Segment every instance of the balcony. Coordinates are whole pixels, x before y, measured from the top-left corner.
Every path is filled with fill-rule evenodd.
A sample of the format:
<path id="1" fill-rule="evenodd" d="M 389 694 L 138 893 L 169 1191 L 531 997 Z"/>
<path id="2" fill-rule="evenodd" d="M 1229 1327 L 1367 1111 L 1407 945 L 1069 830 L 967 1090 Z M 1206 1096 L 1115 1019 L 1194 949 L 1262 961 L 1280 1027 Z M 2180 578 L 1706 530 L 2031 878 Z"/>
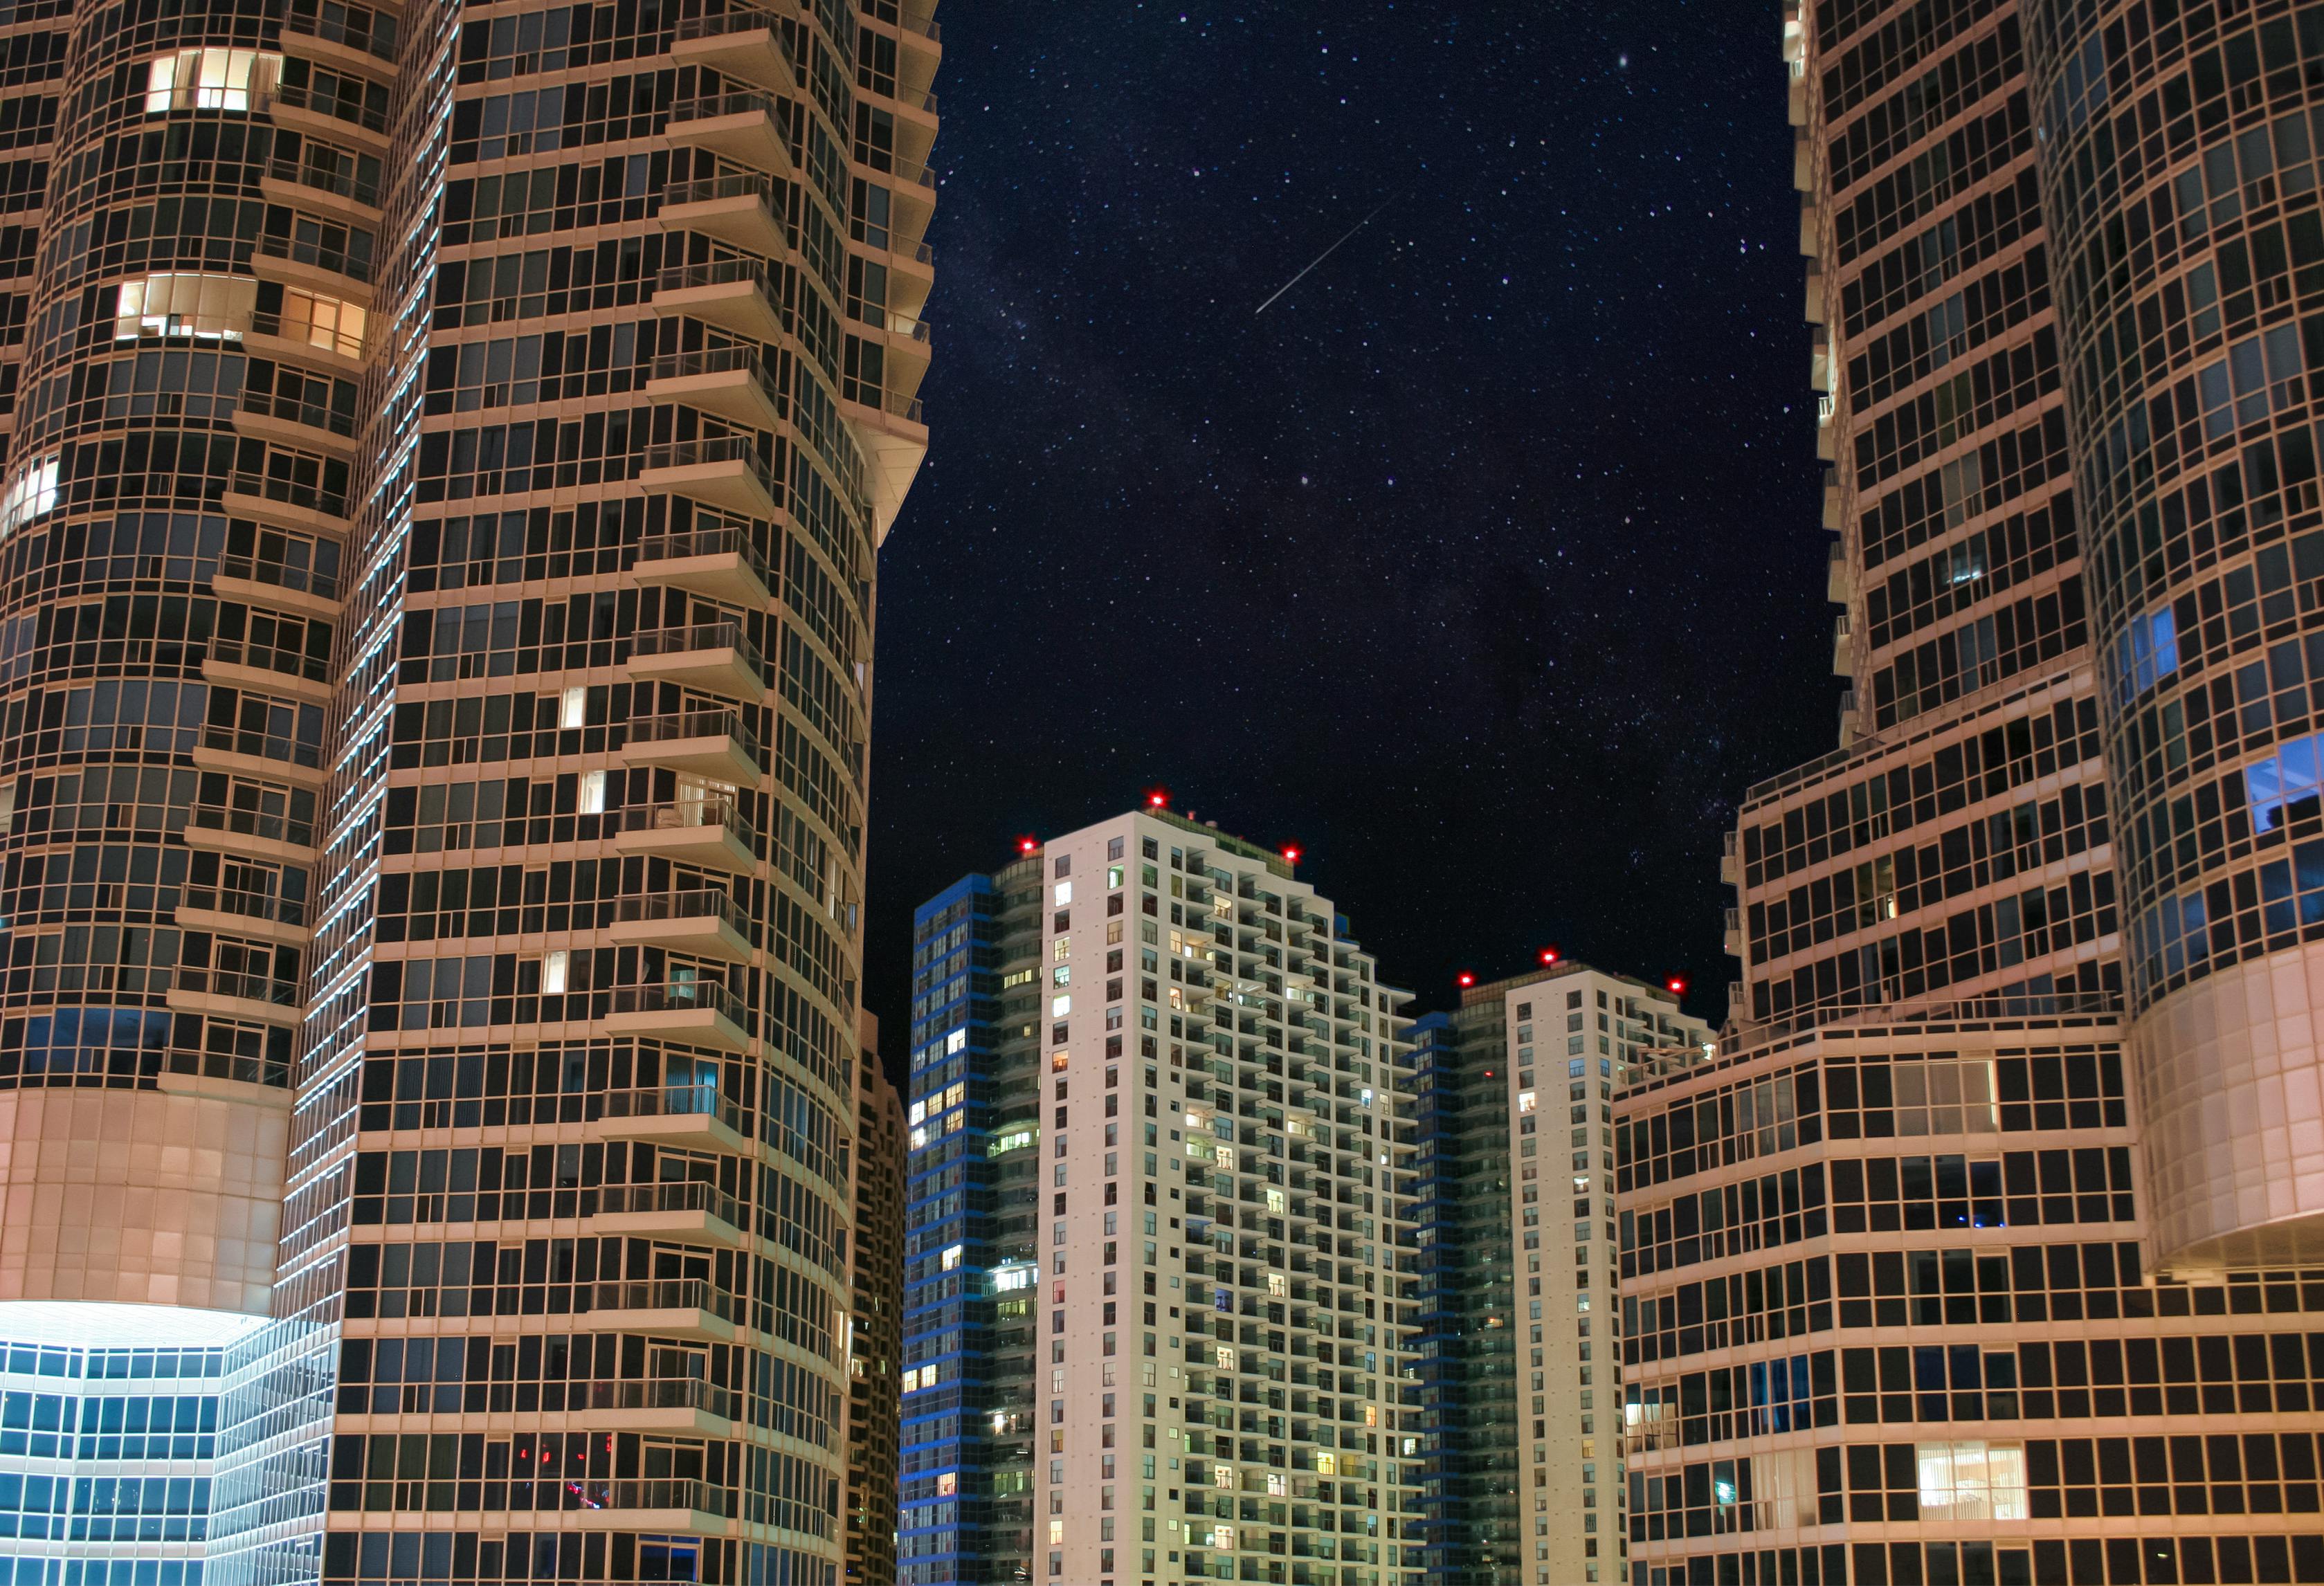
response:
<path id="1" fill-rule="evenodd" d="M 692 318 L 755 343 L 777 341 L 783 329 L 783 318 L 766 281 L 764 265 L 755 259 L 726 258 L 665 267 L 659 275 L 651 306 L 659 316 Z"/>
<path id="2" fill-rule="evenodd" d="M 626 763 L 656 767 L 730 786 L 757 782 L 761 774 L 761 747 L 734 711 L 690 711 L 630 720 L 622 752 Z"/>
<path id="3" fill-rule="evenodd" d="M 210 887 L 188 887 L 175 912 L 176 922 L 181 928 L 240 936 L 290 945 L 301 945 L 310 941 L 310 913 L 306 902 L 265 894 Z"/>
<path id="4" fill-rule="evenodd" d="M 740 1001 L 719 982 L 696 980 L 614 988 L 603 1028 L 605 1034 L 650 1037 L 736 1053 L 749 1047 L 748 1015 Z"/>
<path id="5" fill-rule="evenodd" d="M 208 1013 L 295 1027 L 302 1017 L 297 984 L 262 976 L 195 967 L 180 967 L 174 973 L 174 981 L 167 994 L 167 1006 L 173 1011 Z"/>
<path id="6" fill-rule="evenodd" d="M 646 1236 L 690 1236 L 737 1247 L 749 1219 L 738 1202 L 711 1184 L 695 1181 L 632 1185 L 606 1185 L 598 1191 L 597 1231 L 602 1233 L 627 1233 Z"/>
<path id="7" fill-rule="evenodd" d="M 769 179 L 756 174 L 731 173 L 725 175 L 672 183 L 664 192 L 657 217 L 666 230 L 696 232 L 764 258 L 780 258 L 786 248 L 786 230 L 770 205 Z"/>
<path id="8" fill-rule="evenodd" d="M 327 139 L 346 136 L 361 138 L 377 152 L 385 154 L 391 146 L 390 133 L 384 114 L 360 109 L 353 118 L 341 115 L 338 102 L 331 96 L 317 96 L 305 88 L 277 82 L 250 95 L 251 113 L 268 116 L 278 127 Z"/>
<path id="9" fill-rule="evenodd" d="M 1843 542 L 1835 539 L 1828 547 L 1827 597 L 1831 604 L 1847 604 L 1851 601 L 1854 592 L 1854 576 L 1846 555 Z"/>
<path id="10" fill-rule="evenodd" d="M 1733 907 L 1724 908 L 1723 922 L 1723 947 L 1727 955 L 1739 958 L 1744 954 L 1739 908 Z"/>
<path id="11" fill-rule="evenodd" d="M 634 806 L 609 812 L 605 819 L 613 830 L 616 853 L 635 853 L 741 874 L 755 866 L 755 832 L 730 799 L 703 798 L 687 801 Z"/>
<path id="12" fill-rule="evenodd" d="M 309 480 L 268 475 L 237 473 L 230 476 L 219 502 L 219 510 L 227 514 L 309 533 L 319 532 L 346 537 L 353 531 L 345 491 Z"/>
<path id="13" fill-rule="evenodd" d="M 738 515 L 762 521 L 773 518 L 782 491 L 750 437 L 724 436 L 648 447 L 639 481 L 643 489 L 683 495 Z"/>
<path id="14" fill-rule="evenodd" d="M 767 687 L 765 662 L 735 621 L 727 621 L 638 632 L 632 636 L 628 674 L 634 679 L 669 682 L 744 701 L 755 702 L 762 697 Z"/>
<path id="15" fill-rule="evenodd" d="M 652 536 L 641 543 L 630 573 L 639 584 L 679 588 L 738 606 L 762 608 L 771 604 L 776 581 L 770 569 L 751 543 L 747 532 L 738 528 L 716 528 Z"/>
<path id="16" fill-rule="evenodd" d="M 1739 864 L 1737 833 L 1730 830 L 1722 834 L 1722 848 L 1720 867 L 1720 879 L 1722 884 L 1732 887 L 1739 885 Z"/>
<path id="17" fill-rule="evenodd" d="M 1833 675 L 1845 678 L 1853 676 L 1850 618 L 1844 610 L 1836 616 L 1834 628 L 1832 669 Z"/>
<path id="18" fill-rule="evenodd" d="M 591 1131 L 595 1139 L 648 1141 L 738 1153 L 752 1149 L 748 1120 L 739 1105 L 707 1087 L 688 1085 L 613 1092 L 605 1096 L 604 1114 L 593 1122 Z"/>
<path id="19" fill-rule="evenodd" d="M 317 860 L 316 834 L 311 824 L 272 814 L 221 805 L 198 803 L 189 807 L 180 834 L 189 847 L 280 862 L 312 863 Z"/>
<path id="20" fill-rule="evenodd" d="M 245 731 L 228 726 L 206 724 L 201 729 L 189 758 L 198 768 L 246 773 L 263 779 L 291 782 L 317 789 L 327 784 L 328 772 L 322 766 L 319 746 L 290 737 L 253 730 Z"/>
<path id="21" fill-rule="evenodd" d="M 776 92 L 796 91 L 805 80 L 793 63 L 775 17 L 764 12 L 739 10 L 722 14 L 683 18 L 678 23 L 669 55 L 676 63 L 710 66 L 721 73 Z"/>
<path id="22" fill-rule="evenodd" d="M 333 695 L 326 659 L 213 637 L 208 642 L 201 669 L 206 680 L 233 687 L 288 695 L 314 703 L 328 703 Z"/>
<path id="23" fill-rule="evenodd" d="M 750 955 L 749 921 L 724 890 L 705 888 L 668 892 L 628 895 L 615 899 L 609 936 L 615 945 L 652 946 L 738 963 Z"/>
<path id="24" fill-rule="evenodd" d="M 649 399 L 677 402 L 749 428 L 771 431 L 780 423 L 784 407 L 783 397 L 754 349 L 742 346 L 657 355 L 650 365 L 645 392 Z"/>
<path id="25" fill-rule="evenodd" d="M 703 149 L 732 161 L 782 178 L 793 175 L 795 164 L 777 118 L 778 101 L 764 93 L 734 92 L 697 97 L 672 106 L 666 126 L 666 135 L 673 145 Z"/>
<path id="26" fill-rule="evenodd" d="M 544 1480 L 540 1484 L 556 1500 L 540 1503 L 541 1511 L 563 1510 L 563 1524 L 586 1528 L 724 1534 L 727 1518 L 736 1508 L 730 1490 L 698 1480 Z M 527 1508 L 532 1507 L 531 1495 L 523 1490 L 528 1482 L 512 1481 L 511 1506 L 521 1498 Z"/>
<path id="27" fill-rule="evenodd" d="M 328 170 L 317 165 L 279 159 L 270 161 L 259 182 L 261 193 L 275 201 L 298 207 L 318 209 L 374 228 L 383 224 L 382 196 L 376 185 L 345 171 Z"/>
<path id="28" fill-rule="evenodd" d="M 220 596 L 302 615 L 335 621 L 340 614 L 338 581 L 333 576 L 278 563 L 262 562 L 244 555 L 228 553 L 219 556 L 210 591 Z"/>
<path id="29" fill-rule="evenodd" d="M 279 441 L 296 447 L 322 449 L 340 457 L 353 457 L 358 446 L 352 413 L 335 413 L 320 406 L 245 388 L 232 416 L 236 433 Z"/>
<path id="30" fill-rule="evenodd" d="M 575 1314 L 588 1314 L 605 1330 L 714 1342 L 732 1342 L 745 1315 L 743 1302 L 701 1277 L 586 1285 L 575 1290 Z"/>

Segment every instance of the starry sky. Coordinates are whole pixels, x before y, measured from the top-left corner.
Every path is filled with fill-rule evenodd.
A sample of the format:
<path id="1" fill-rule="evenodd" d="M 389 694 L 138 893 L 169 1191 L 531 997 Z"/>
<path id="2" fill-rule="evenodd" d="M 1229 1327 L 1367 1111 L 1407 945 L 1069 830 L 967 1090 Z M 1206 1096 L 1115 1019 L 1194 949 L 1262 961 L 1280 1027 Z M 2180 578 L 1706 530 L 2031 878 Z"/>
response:
<path id="1" fill-rule="evenodd" d="M 932 451 L 882 554 L 870 819 L 867 990 L 892 1066 L 906 1048 L 911 909 L 962 874 L 1007 862 L 1020 834 L 1062 833 L 1134 806 L 1150 787 L 1256 843 L 1302 846 L 1301 875 L 1333 899 L 1417 1010 L 1449 1005 L 1455 972 L 1520 973 L 1544 944 L 1616 972 L 1691 978 L 1690 1008 L 1717 1022 L 1733 965 L 1720 952 L 1719 839 L 1749 783 L 1833 747 L 1836 714 L 1792 162 L 1775 0 L 1306 1 L 960 0 L 943 6 L 933 368 L 924 386 Z"/>

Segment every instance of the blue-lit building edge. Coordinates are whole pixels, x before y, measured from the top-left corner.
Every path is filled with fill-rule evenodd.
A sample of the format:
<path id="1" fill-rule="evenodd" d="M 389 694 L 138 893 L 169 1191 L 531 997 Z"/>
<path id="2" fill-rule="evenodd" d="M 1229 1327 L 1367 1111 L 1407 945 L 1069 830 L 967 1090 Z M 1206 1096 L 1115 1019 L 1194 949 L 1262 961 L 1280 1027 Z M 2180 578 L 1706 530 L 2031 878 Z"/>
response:
<path id="1" fill-rule="evenodd" d="M 995 935 L 1001 899 L 989 875 L 968 875 L 915 910 L 914 1014 L 907 1101 L 908 1139 L 903 1346 L 906 1383 L 931 1367 L 939 1378 L 935 1388 L 904 1393 L 899 1440 L 899 1579 L 919 1584 L 976 1579 L 973 1566 L 985 1555 L 977 1525 L 965 1517 L 982 1501 L 991 1474 L 973 1401 L 986 1375 L 984 1353 L 970 1345 L 977 1331 L 964 1320 L 954 1330 L 960 1346 L 932 1353 L 930 1339 L 944 1332 L 945 1282 L 957 1274 L 965 1297 L 988 1294 L 991 1261 L 990 1213 L 973 1210 L 966 1170 L 958 1186 L 934 1187 L 952 1164 L 983 1160 L 990 1142 L 990 1107 L 974 1095 L 996 1047 L 999 1031 L 990 1019 L 974 1017 L 978 975 L 974 947 Z M 954 1083 L 954 1059 L 971 1091 L 962 1129 L 928 1136 L 927 1103 Z M 925 928 L 964 900 L 969 917 L 945 932 L 962 932 L 957 945 L 923 955 Z M 925 1003 L 916 989 L 932 962 L 956 959 L 957 966 L 930 978 Z M 935 1525 L 914 1525 L 914 1517 L 934 1512 L 949 1517 Z M 943 1268 L 942 1252 L 961 1246 L 957 1267 Z M 988 986 L 982 1005 L 997 1008 L 997 986 Z M 959 1196 L 952 1211 L 943 1209 L 946 1195 Z M 910 1121 L 915 1106 L 924 1111 L 920 1123 Z M 962 1037 L 957 1050 L 947 1050 L 956 1032 Z"/>
<path id="2" fill-rule="evenodd" d="M 92 1348 L 0 1342 L 0 1586 L 201 1586 L 226 1352 L 222 1347 Z"/>

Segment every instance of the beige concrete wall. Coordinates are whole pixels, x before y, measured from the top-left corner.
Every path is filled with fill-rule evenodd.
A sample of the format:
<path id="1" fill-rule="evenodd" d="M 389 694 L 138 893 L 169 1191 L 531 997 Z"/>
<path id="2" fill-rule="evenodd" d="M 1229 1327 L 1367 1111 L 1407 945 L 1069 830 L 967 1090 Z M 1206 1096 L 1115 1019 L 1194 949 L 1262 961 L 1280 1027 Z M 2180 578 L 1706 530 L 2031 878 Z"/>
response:
<path id="1" fill-rule="evenodd" d="M 165 1305 L 263 1314 L 268 1309 L 280 1225 L 290 1098 L 286 1093 L 222 1082 L 190 1081 L 183 1090 L 42 1089 L 0 1093 L 0 1300 L 64 1300 Z"/>

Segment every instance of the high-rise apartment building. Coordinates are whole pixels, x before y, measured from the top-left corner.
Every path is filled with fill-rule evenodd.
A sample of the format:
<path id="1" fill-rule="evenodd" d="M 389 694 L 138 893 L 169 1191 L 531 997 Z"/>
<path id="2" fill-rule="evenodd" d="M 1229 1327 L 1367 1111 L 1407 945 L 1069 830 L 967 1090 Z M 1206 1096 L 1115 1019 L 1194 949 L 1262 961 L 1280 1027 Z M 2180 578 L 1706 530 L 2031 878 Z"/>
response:
<path id="1" fill-rule="evenodd" d="M 915 391 L 926 367 L 936 39 L 928 0 L 681 0 L 668 6 L 53 1 L 8 12 L 6 461 L 0 481 L 0 911 L 8 956 L 0 1013 L 0 1300 L 150 1307 L 112 1348 L 161 1348 L 176 1307 L 193 1347 L 224 1348 L 207 1540 L 180 1556 L 230 1581 L 703 1580 L 829 1586 L 842 1557 L 864 784 L 876 551 L 926 447 Z M 79 1569 L 98 1543 L 31 1544 L 22 1556 Z M 217 1312 L 268 1323 L 223 1345 Z"/>
<path id="2" fill-rule="evenodd" d="M 2291 573 L 2306 492 L 2294 249 L 2315 225 L 2303 96 L 2324 11 L 2048 2 L 1931 9 L 1804 0 L 1784 23 L 1831 486 L 1825 498 L 1851 696 L 1839 752 L 1750 790 L 1731 854 L 1734 1025 L 1712 1058 L 1653 1063 L 1617 1100 L 1631 1581 L 1640 1586 L 1702 1581 L 2159 1582 L 2324 1579 L 2319 1505 L 2324 1272 L 2299 1269 L 2313 1129 L 2294 827 L 2315 814 L 2301 783 L 2300 597 Z"/>
<path id="3" fill-rule="evenodd" d="M 1524 1586 L 1621 1581 L 1624 1496 L 1620 1462 L 1622 1366 L 1616 1311 L 1613 1096 L 1642 1057 L 1708 1042 L 1709 1029 L 1680 1010 L 1678 991 L 1551 956 L 1540 970 L 1464 990 L 1452 1013 L 1427 1015 L 1406 1029 L 1412 1042 L 1421 1183 L 1422 1550 L 1431 1579 L 1474 1586 Z"/>
<path id="4" fill-rule="evenodd" d="M 1279 856 L 1154 807 L 1040 843 L 1028 839 L 1013 864 L 964 879 L 919 908 L 915 931 L 900 1573 L 908 1584 L 1022 1579 L 1089 1586 L 1176 1586 L 1213 1578 L 1324 1586 L 1417 1586 L 1419 1558 L 1406 1550 L 1418 1449 L 1413 1328 L 1412 1135 L 1397 1009 L 1408 995 L 1381 983 L 1345 919 Z"/>

